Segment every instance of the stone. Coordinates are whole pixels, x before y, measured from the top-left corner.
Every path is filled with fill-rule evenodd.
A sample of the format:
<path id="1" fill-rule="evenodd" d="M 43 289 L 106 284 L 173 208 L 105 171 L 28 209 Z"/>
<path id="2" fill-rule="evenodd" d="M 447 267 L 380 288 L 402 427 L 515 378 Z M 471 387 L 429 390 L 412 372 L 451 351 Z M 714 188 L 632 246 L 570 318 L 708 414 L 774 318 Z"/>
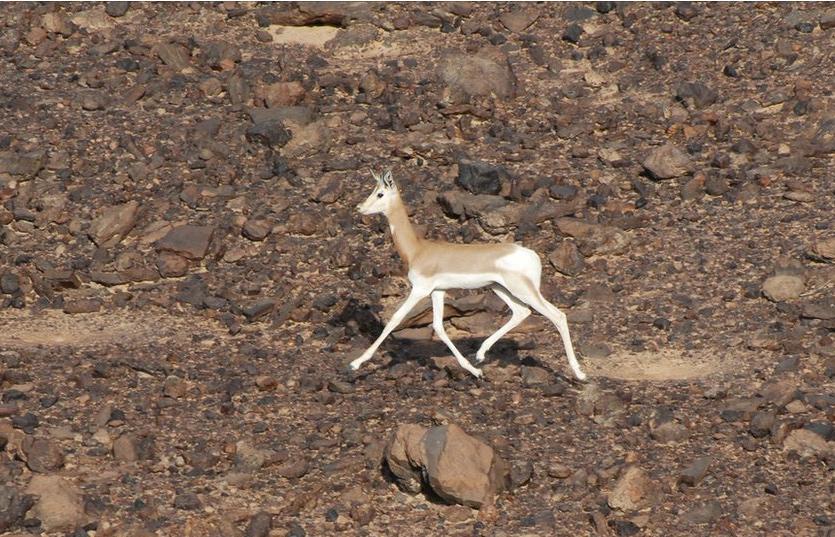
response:
<path id="1" fill-rule="evenodd" d="M 256 301 L 242 308 L 242 312 L 249 322 L 254 322 L 267 316 L 273 312 L 277 303 L 275 299 L 269 298 L 265 298 Z"/>
<path id="2" fill-rule="evenodd" d="M 510 467 L 486 444 L 466 433 L 454 423 L 428 429 L 412 424 L 400 425 L 386 445 L 385 458 L 390 470 L 396 476 L 401 487 L 412 492 L 420 491 L 422 478 L 437 495 L 449 502 L 477 508 L 492 502 L 495 494 L 508 488 L 510 484 Z"/>
<path id="3" fill-rule="evenodd" d="M 569 466 L 559 463 L 554 463 L 548 466 L 547 472 L 549 476 L 558 479 L 566 479 L 572 475 L 573 471 Z"/>
<path id="4" fill-rule="evenodd" d="M 263 90 L 265 103 L 268 108 L 295 106 L 302 101 L 306 93 L 305 89 L 300 82 L 293 81 L 291 82 L 278 82 L 265 86 Z"/>
<path id="5" fill-rule="evenodd" d="M 22 153 L 6 151 L 0 151 L 0 173 L 7 173 L 14 176 L 18 176 L 25 180 L 29 180 L 35 177 L 43 168 L 46 162 L 46 152 L 42 150 Z"/>
<path id="6" fill-rule="evenodd" d="M 680 193 L 682 200 L 687 201 L 699 199 L 703 197 L 705 192 L 705 186 L 706 180 L 703 174 L 696 174 L 695 176 L 688 180 L 681 186 Z"/>
<path id="7" fill-rule="evenodd" d="M 583 256 L 604 255 L 611 255 L 623 253 L 633 239 L 631 234 L 616 227 L 598 224 L 592 224 L 576 218 L 564 217 L 556 221 L 558 229 L 562 233 L 577 239 L 576 244 L 579 251 Z"/>
<path id="8" fill-rule="evenodd" d="M 201 58 L 208 66 L 214 69 L 229 70 L 234 68 L 236 63 L 241 60 L 241 52 L 239 47 L 226 41 L 220 40 L 210 42 L 203 47 Z"/>
<path id="9" fill-rule="evenodd" d="M 705 190 L 709 195 L 716 196 L 722 196 L 730 190 L 730 185 L 725 177 L 714 175 L 710 175 L 705 182 Z"/>
<path id="10" fill-rule="evenodd" d="M 301 478 L 309 472 L 310 468 L 309 464 L 305 459 L 300 458 L 287 462 L 276 467 L 276 472 L 278 475 L 287 479 L 294 480 Z"/>
<path id="11" fill-rule="evenodd" d="M 173 252 L 189 259 L 198 260 L 202 259 L 206 255 L 212 234 L 215 229 L 211 226 L 203 226 L 186 224 L 176 227 L 172 229 L 160 240 L 156 244 L 156 248 L 161 251 L 166 251 Z"/>
<path id="12" fill-rule="evenodd" d="M 120 241 L 135 225 L 139 207 L 138 201 L 131 201 L 121 205 L 109 207 L 103 210 L 97 218 L 93 220 L 88 231 L 88 234 L 93 242 L 100 246 L 107 244 L 111 246 Z"/>
<path id="13" fill-rule="evenodd" d="M 689 106 L 689 107 L 699 109 L 704 108 L 716 102 L 718 98 L 718 93 L 701 82 L 685 82 L 680 84 L 676 88 L 676 98 Z"/>
<path id="14" fill-rule="evenodd" d="M 835 237 L 830 237 L 832 238 L 823 239 L 816 242 L 813 248 L 813 253 L 819 257 L 828 260 L 835 260 Z"/>
<path id="15" fill-rule="evenodd" d="M 43 15 L 42 22 L 42 26 L 47 32 L 60 34 L 65 37 L 71 36 L 73 32 L 73 26 L 71 22 L 64 12 L 60 11 L 49 12 Z"/>
<path id="16" fill-rule="evenodd" d="M 522 380 L 524 385 L 527 386 L 541 385 L 550 383 L 552 379 L 551 373 L 541 367 L 531 366 L 522 366 L 521 371 Z"/>
<path id="17" fill-rule="evenodd" d="M 806 289 L 804 279 L 796 275 L 784 274 L 768 277 L 763 284 L 762 288 L 762 292 L 765 297 L 774 302 L 782 302 L 799 298 Z"/>
<path id="18" fill-rule="evenodd" d="M 456 181 L 459 186 L 476 195 L 483 194 L 495 195 L 501 191 L 503 186 L 509 179 L 509 174 L 503 167 L 490 164 L 485 162 L 463 159 L 458 162 L 458 176 Z"/>
<path id="19" fill-rule="evenodd" d="M 611 508 L 623 511 L 633 511 L 651 507 L 660 500 L 660 492 L 657 482 L 651 478 L 645 471 L 636 466 L 629 466 L 621 475 L 608 497 L 608 504 Z"/>
<path id="20" fill-rule="evenodd" d="M 577 23 L 572 23 L 566 27 L 561 36 L 562 40 L 569 42 L 573 44 L 578 44 L 584 32 L 583 27 Z"/>
<path id="21" fill-rule="evenodd" d="M 20 279 L 18 275 L 11 272 L 4 272 L 0 278 L 0 291 L 6 294 L 13 294 L 17 293 L 20 289 Z"/>
<path id="22" fill-rule="evenodd" d="M 793 451 L 802 456 L 813 457 L 818 457 L 822 460 L 826 458 L 835 458 L 835 441 L 828 441 L 822 436 L 811 430 L 803 428 L 794 430 L 788 433 L 783 442 L 783 449 L 786 451 Z"/>
<path id="23" fill-rule="evenodd" d="M 540 15 L 539 11 L 534 9 L 516 9 L 502 14 L 499 19 L 504 26 L 509 30 L 513 32 L 520 33 L 535 23 Z"/>
<path id="24" fill-rule="evenodd" d="M 687 21 L 691 20 L 701 13 L 700 11 L 692 2 L 686 1 L 682 2 L 678 2 L 674 5 L 676 6 L 675 12 L 676 16 L 682 20 Z"/>
<path id="25" fill-rule="evenodd" d="M 692 507 L 680 517 L 684 521 L 693 524 L 707 524 L 716 520 L 722 515 L 723 511 L 722 505 L 717 500 L 713 500 L 699 503 Z"/>
<path id="26" fill-rule="evenodd" d="M 267 537 L 269 536 L 272 523 L 272 515 L 265 511 L 260 511 L 251 518 L 244 532 L 244 537 Z"/>
<path id="27" fill-rule="evenodd" d="M 109 102 L 109 97 L 102 93 L 97 91 L 91 91 L 83 94 L 81 98 L 81 106 L 84 111 L 91 111 L 102 110 L 106 108 Z"/>
<path id="28" fill-rule="evenodd" d="M 766 411 L 758 411 L 752 418 L 749 428 L 749 433 L 755 438 L 762 438 L 770 434 L 771 430 L 775 423 L 776 419 L 776 415 L 774 412 Z"/>
<path id="29" fill-rule="evenodd" d="M 829 301 L 823 300 L 804 304 L 801 315 L 805 318 L 812 319 L 830 320 L 835 319 L 835 301 L 831 297 Z"/>
<path id="30" fill-rule="evenodd" d="M 692 163 L 689 157 L 674 145 L 669 143 L 650 151 L 641 164 L 652 177 L 657 180 L 669 179 L 685 175 L 692 170 Z"/>
<path id="31" fill-rule="evenodd" d="M 585 266 L 585 261 L 579 250 L 574 242 L 566 240 L 561 243 L 548 257 L 549 261 L 559 273 L 569 276 L 575 276 L 581 272 Z"/>
<path id="32" fill-rule="evenodd" d="M 398 427 L 385 446 L 384 456 L 389 469 L 396 478 L 399 486 L 405 490 L 414 493 L 420 492 L 421 487 L 421 469 L 425 463 L 425 457 L 422 446 L 422 441 L 427 429 L 419 425 L 413 424 L 403 424 Z"/>
<path id="33" fill-rule="evenodd" d="M 287 144 L 292 138 L 291 132 L 287 129 L 282 121 L 278 120 L 267 120 L 262 122 L 256 123 L 249 127 L 246 132 L 246 139 L 251 143 L 259 143 L 274 149 L 280 148 Z"/>
<path id="34" fill-rule="evenodd" d="M 183 379 L 174 375 L 170 375 L 165 378 L 163 385 L 163 394 L 167 397 L 174 399 L 178 399 L 184 397 L 188 390 L 188 383 Z"/>
<path id="35" fill-rule="evenodd" d="M 167 66 L 171 67 L 177 71 L 181 71 L 190 66 L 190 55 L 188 50 L 182 45 L 175 43 L 168 43 L 157 46 L 156 52 L 159 57 Z"/>
<path id="36" fill-rule="evenodd" d="M 680 473 L 678 480 L 679 482 L 689 486 L 696 486 L 704 479 L 713 460 L 713 458 L 709 456 L 704 456 L 696 459 L 684 470 Z"/>
<path id="37" fill-rule="evenodd" d="M 821 15 L 819 23 L 822 30 L 829 30 L 835 27 L 835 8 L 831 8 L 826 11 Z"/>
<path id="38" fill-rule="evenodd" d="M 28 514 L 39 519 L 44 530 L 49 531 L 69 531 L 83 525 L 86 521 L 81 491 L 76 486 L 60 476 L 52 475 L 34 475 L 26 489 L 26 493 L 39 497 Z"/>
<path id="39" fill-rule="evenodd" d="M 102 306 L 102 300 L 91 298 L 80 298 L 82 299 L 68 300 L 64 302 L 63 312 L 67 314 L 73 314 L 94 313 L 100 311 Z"/>
<path id="40" fill-rule="evenodd" d="M 188 272 L 189 262 L 185 257 L 171 252 L 162 251 L 158 256 L 156 264 L 158 271 L 163 278 L 171 278 L 184 276 Z"/>
<path id="41" fill-rule="evenodd" d="M 35 499 L 32 495 L 23 494 L 17 489 L 8 485 L 0 485 L 0 532 L 7 532 L 23 524 L 27 511 L 34 505 Z"/>
<path id="42" fill-rule="evenodd" d="M 202 506 L 202 502 L 196 493 L 186 492 L 175 496 L 173 504 L 175 509 L 192 511 L 200 509 Z"/>
<path id="43" fill-rule="evenodd" d="M 226 85 L 226 89 L 232 104 L 235 105 L 247 103 L 250 99 L 251 95 L 251 89 L 249 84 L 246 79 L 240 73 L 236 73 L 229 77 Z"/>
<path id="44" fill-rule="evenodd" d="M 255 241 L 263 241 L 270 234 L 272 227 L 268 221 L 256 219 L 248 219 L 242 230 L 242 235 L 248 239 Z"/>
<path id="45" fill-rule="evenodd" d="M 447 501 L 477 508 L 492 502 L 495 494 L 506 489 L 509 484 L 509 467 L 488 445 L 469 435 L 454 423 L 430 429 L 425 435 L 422 443 L 425 456 L 425 468 L 427 481 L 435 493 Z"/>
<path id="46" fill-rule="evenodd" d="M 112 448 L 114 457 L 117 461 L 126 462 L 134 462 L 139 460 L 139 455 L 138 438 L 132 433 L 127 433 L 119 436 L 113 443 L 113 447 Z"/>
<path id="47" fill-rule="evenodd" d="M 105 10 L 106 14 L 112 17 L 116 18 L 124 16 L 128 11 L 130 2 L 126 1 L 110 1 L 105 3 Z"/>
<path id="48" fill-rule="evenodd" d="M 252 473 L 261 469 L 270 457 L 271 453 L 267 450 L 259 448 L 244 440 L 240 440 L 235 445 L 234 467 L 241 472 Z"/>
<path id="49" fill-rule="evenodd" d="M 786 379 L 771 382 L 765 385 L 759 392 L 766 401 L 780 407 L 784 406 L 798 397 L 799 393 L 797 384 L 790 380 Z"/>
<path id="50" fill-rule="evenodd" d="M 506 57 L 500 50 L 488 45 L 475 54 L 452 54 L 443 59 L 440 65 L 439 74 L 442 81 L 447 85 L 453 102 L 467 102 L 472 97 L 483 97 L 493 94 L 502 99 L 509 99 L 516 95 L 516 78 Z"/>
<path id="51" fill-rule="evenodd" d="M 674 421 L 669 421 L 661 424 L 651 430 L 650 435 L 656 441 L 663 444 L 679 442 L 686 440 L 689 435 L 687 428 L 684 425 Z"/>
<path id="52" fill-rule="evenodd" d="M 329 177 L 325 176 L 319 181 L 313 194 L 313 200 L 316 201 L 327 204 L 332 204 L 339 200 L 343 193 L 343 181 L 338 177 Z"/>
<path id="53" fill-rule="evenodd" d="M 298 125 L 290 123 L 291 137 L 289 141 L 285 144 L 282 150 L 282 155 L 291 159 L 298 159 L 307 156 L 312 156 L 318 153 L 326 153 L 328 150 L 332 141 L 332 135 L 326 120 L 318 120 L 305 125 Z"/>
<path id="54" fill-rule="evenodd" d="M 37 473 L 47 473 L 56 471 L 63 467 L 64 463 L 64 453 L 60 446 L 55 442 L 51 440 L 43 438 L 34 438 L 27 436 L 22 443 L 22 449 L 26 459 L 26 463 L 30 470 Z"/>

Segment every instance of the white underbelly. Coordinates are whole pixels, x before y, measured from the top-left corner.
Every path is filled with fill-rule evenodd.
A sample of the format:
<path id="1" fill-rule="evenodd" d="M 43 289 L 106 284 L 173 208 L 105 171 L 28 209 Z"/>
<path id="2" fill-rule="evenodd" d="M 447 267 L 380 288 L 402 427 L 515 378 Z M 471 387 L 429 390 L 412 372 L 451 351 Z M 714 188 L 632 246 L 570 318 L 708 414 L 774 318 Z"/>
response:
<path id="1" fill-rule="evenodd" d="M 491 285 L 497 281 L 498 275 L 482 274 L 465 274 L 445 274 L 437 275 L 431 278 L 433 288 L 442 290 L 453 289 L 475 289 Z"/>

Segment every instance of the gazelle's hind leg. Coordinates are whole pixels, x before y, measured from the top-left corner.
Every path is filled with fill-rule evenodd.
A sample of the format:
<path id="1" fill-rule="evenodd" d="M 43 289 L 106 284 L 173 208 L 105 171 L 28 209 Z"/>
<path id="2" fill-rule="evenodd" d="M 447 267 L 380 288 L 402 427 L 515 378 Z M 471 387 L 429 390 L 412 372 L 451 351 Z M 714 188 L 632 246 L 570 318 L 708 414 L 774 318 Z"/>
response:
<path id="1" fill-rule="evenodd" d="M 509 307 L 512 312 L 511 318 L 493 334 L 484 341 L 477 352 L 476 357 L 476 362 L 480 362 L 484 360 L 487 352 L 497 341 L 522 322 L 530 315 L 531 311 L 525 304 L 514 297 L 498 285 L 494 285 L 492 289 Z"/>
<path id="2" fill-rule="evenodd" d="M 481 377 L 482 373 L 480 369 L 474 367 L 460 352 L 454 345 L 447 335 L 443 323 L 444 299 L 445 291 L 437 290 L 431 293 L 432 304 L 433 308 L 433 328 L 440 339 L 446 344 L 457 360 L 460 366 L 472 374 L 477 377 Z"/>
<path id="3" fill-rule="evenodd" d="M 523 275 L 507 277 L 502 282 L 509 292 L 547 318 L 555 325 L 561 336 L 570 366 L 576 377 L 580 380 L 584 380 L 588 377 L 581 369 L 574 352 L 570 337 L 566 315 L 542 296 L 536 284 Z"/>

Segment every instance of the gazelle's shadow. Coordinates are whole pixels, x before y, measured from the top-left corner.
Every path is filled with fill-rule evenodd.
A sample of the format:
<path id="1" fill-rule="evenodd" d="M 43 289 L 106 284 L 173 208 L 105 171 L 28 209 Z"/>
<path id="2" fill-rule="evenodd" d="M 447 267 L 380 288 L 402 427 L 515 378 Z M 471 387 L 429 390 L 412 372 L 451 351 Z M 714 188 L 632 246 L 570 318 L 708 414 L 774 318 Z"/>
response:
<path id="1" fill-rule="evenodd" d="M 371 341 L 378 337 L 385 325 L 379 318 L 380 306 L 372 306 L 351 298 L 340 312 L 329 320 L 329 324 L 336 326 L 346 326 L 350 323 L 354 331 Z M 452 356 L 450 350 L 441 340 L 420 340 L 398 337 L 396 332 L 386 338 L 377 353 L 390 351 L 394 353 L 395 362 L 414 360 L 424 362 L 434 357 Z M 522 360 L 518 352 L 522 350 L 512 333 L 500 340 L 488 351 L 486 362 L 506 364 L 520 364 Z M 477 351 L 487 336 L 481 337 L 469 337 L 453 339 L 454 345 L 473 363 Z M 497 330 L 506 320 L 497 314 L 496 321 Z"/>

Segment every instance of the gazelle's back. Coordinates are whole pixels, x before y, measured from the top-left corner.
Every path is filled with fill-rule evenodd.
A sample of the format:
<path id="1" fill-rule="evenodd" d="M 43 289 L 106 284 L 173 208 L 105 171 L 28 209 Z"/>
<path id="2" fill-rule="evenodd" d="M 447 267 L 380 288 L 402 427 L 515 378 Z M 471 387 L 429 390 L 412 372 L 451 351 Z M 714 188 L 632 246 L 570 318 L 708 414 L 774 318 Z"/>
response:
<path id="1" fill-rule="evenodd" d="M 486 279 L 484 285 L 497 281 L 502 272 L 507 271 L 526 272 L 536 277 L 537 283 L 541 265 L 538 255 L 534 252 L 517 244 L 503 243 L 456 244 L 445 242 L 424 241 L 418 254 L 413 261 L 411 270 L 422 276 L 445 274 L 454 275 L 466 275 L 479 274 L 497 277 L 490 279 Z M 472 284 L 465 287 L 472 288 Z"/>

